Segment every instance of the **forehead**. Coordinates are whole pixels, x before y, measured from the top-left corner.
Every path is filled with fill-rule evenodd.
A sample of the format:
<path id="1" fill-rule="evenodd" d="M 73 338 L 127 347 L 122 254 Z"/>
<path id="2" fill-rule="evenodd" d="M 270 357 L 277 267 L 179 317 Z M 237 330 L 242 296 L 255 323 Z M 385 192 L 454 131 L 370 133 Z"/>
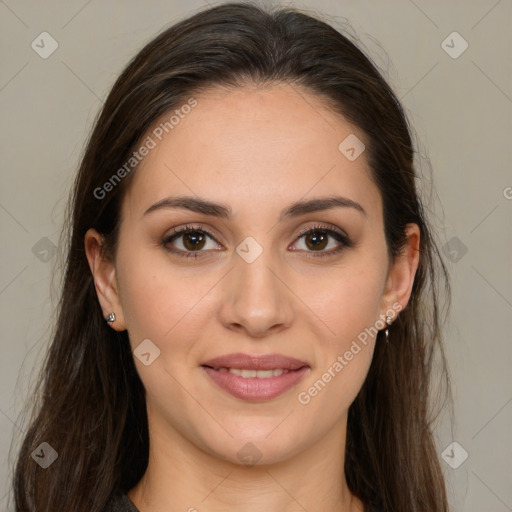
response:
<path id="1" fill-rule="evenodd" d="M 155 123 L 145 136 L 152 139 L 154 146 L 143 159 L 130 186 L 127 198 L 131 211 L 141 213 L 152 204 L 167 196 L 179 194 L 196 195 L 232 205 L 233 212 L 250 208 L 253 214 L 261 212 L 261 207 L 281 209 L 283 205 L 304 198 L 338 194 L 364 204 L 367 211 L 380 206 L 380 193 L 371 178 L 364 151 L 355 161 L 350 159 L 338 148 L 344 140 L 366 142 L 364 133 L 337 113 L 333 112 L 321 98 L 295 85 L 276 84 L 262 87 L 248 86 L 229 90 L 217 88 L 192 96 L 197 103 L 193 108 L 182 109 L 178 106 Z"/>

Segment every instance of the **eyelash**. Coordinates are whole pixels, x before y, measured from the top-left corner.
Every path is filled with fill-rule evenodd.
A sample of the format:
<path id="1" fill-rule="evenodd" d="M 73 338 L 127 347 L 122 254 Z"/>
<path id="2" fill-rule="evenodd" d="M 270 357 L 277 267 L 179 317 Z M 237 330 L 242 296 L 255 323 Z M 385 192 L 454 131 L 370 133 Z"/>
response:
<path id="1" fill-rule="evenodd" d="M 302 231 L 297 236 L 297 240 L 307 234 L 318 231 L 327 234 L 336 240 L 341 244 L 338 248 L 327 251 L 306 251 L 306 257 L 311 258 L 316 258 L 336 255 L 345 248 L 353 247 L 348 237 L 342 232 L 326 226 L 317 225 L 309 227 Z M 202 233 L 207 235 L 218 243 L 213 234 L 208 230 L 204 228 L 198 228 L 187 224 L 184 228 L 176 229 L 162 240 L 163 247 L 168 251 L 180 257 L 190 258 L 191 257 L 195 258 L 200 257 L 199 254 L 205 251 L 186 251 L 170 249 L 167 244 L 183 235 L 190 233 Z"/>

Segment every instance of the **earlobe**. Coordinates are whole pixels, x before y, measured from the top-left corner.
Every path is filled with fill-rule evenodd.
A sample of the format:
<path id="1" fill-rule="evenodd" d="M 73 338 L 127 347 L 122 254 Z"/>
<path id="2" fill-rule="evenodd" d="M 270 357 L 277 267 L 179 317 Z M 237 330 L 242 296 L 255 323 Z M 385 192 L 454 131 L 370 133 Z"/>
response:
<path id="1" fill-rule="evenodd" d="M 389 272 L 386 284 L 386 291 L 383 300 L 383 307 L 397 309 L 399 304 L 399 311 L 405 309 L 411 294 L 417 269 L 419 264 L 420 252 L 420 230 L 418 224 L 412 223 L 406 225 L 407 240 L 401 252 L 396 257 Z"/>
<path id="2" fill-rule="evenodd" d="M 115 266 L 113 262 L 104 256 L 101 249 L 104 242 L 103 236 L 94 229 L 90 228 L 87 232 L 84 238 L 85 250 L 90 270 L 92 274 L 94 281 L 96 293 L 103 313 L 103 317 L 108 324 L 117 331 L 124 331 L 126 328 L 118 291 Z"/>

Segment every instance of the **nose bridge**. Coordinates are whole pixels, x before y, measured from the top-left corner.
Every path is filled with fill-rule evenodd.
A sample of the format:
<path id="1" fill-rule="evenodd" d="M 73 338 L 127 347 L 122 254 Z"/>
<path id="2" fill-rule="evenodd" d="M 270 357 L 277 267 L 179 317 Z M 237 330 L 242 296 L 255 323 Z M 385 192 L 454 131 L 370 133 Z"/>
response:
<path id="1" fill-rule="evenodd" d="M 279 273 L 277 259 L 273 256 L 271 248 L 262 251 L 260 255 L 253 260 L 247 260 L 242 256 L 235 258 L 234 261 L 235 268 L 234 273 L 237 279 L 237 283 L 241 289 L 237 291 L 245 292 L 251 289 L 251 296 L 255 298 L 259 297 L 264 298 L 268 301 L 276 300 L 276 295 L 282 292 L 278 290 L 276 273 Z M 250 248 L 247 254 L 250 254 L 254 249 Z M 243 251 L 239 247 L 236 253 Z"/>
<path id="2" fill-rule="evenodd" d="M 280 260 L 270 248 L 265 248 L 252 237 L 247 237 L 236 247 L 236 252 L 233 256 L 233 271 L 229 273 L 229 283 L 227 293 L 227 297 L 222 310 L 222 319 L 226 326 L 244 327 L 252 336 L 261 336 L 269 329 L 289 324 L 292 316 L 292 307 L 290 303 L 290 293 L 279 277 L 282 267 Z"/>

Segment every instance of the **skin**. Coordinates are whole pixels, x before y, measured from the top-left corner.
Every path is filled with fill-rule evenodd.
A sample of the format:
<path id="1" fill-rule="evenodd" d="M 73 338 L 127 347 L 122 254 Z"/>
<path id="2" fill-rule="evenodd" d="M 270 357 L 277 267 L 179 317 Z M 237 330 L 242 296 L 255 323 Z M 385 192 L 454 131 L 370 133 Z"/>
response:
<path id="1" fill-rule="evenodd" d="M 147 367 L 134 358 L 146 391 L 150 438 L 150 459 L 144 478 L 127 494 L 142 512 L 207 510 L 213 512 L 235 508 L 241 512 L 291 512 L 307 510 L 363 511 L 363 505 L 347 488 L 343 467 L 347 412 L 366 378 L 376 341 L 371 335 L 356 356 L 307 404 L 298 402 L 298 394 L 309 389 L 350 347 L 359 334 L 395 309 L 407 306 L 419 258 L 419 230 L 416 224 L 407 225 L 408 242 L 400 256 L 390 262 L 386 249 L 380 192 L 370 177 L 365 154 L 350 162 L 337 148 L 350 133 L 365 141 L 364 133 L 328 109 L 319 96 L 283 83 L 264 87 L 245 86 L 231 91 L 212 89 L 197 96 L 198 104 L 145 158 L 123 200 L 119 244 L 113 262 L 100 257 L 101 236 L 93 229 L 87 232 L 84 244 L 104 317 L 115 311 L 114 330 L 127 330 L 133 349 L 148 338 L 160 349 L 160 356 Z M 274 399 L 253 403 L 233 397 L 214 384 L 199 366 L 208 359 L 233 352 L 257 354 L 280 353 L 307 361 L 311 369 L 297 386 Z M 172 229 L 187 225 L 210 230 L 217 240 L 207 238 L 199 258 L 182 258 L 167 251 L 161 242 Z M 163 208 L 144 215 L 145 210 L 162 199 L 177 194 L 196 196 L 227 205 L 233 210 L 231 218 L 223 219 L 176 208 Z M 313 212 L 279 222 L 280 211 L 295 201 L 330 196 L 335 192 L 361 204 L 367 216 L 348 206 Z M 298 238 L 299 230 L 317 225 L 343 229 L 354 245 L 324 258 L 314 256 L 340 246 L 334 237 L 318 250 L 307 237 Z M 249 235 L 263 247 L 262 255 L 249 264 L 234 250 Z M 250 441 L 261 457 L 253 466 L 244 465 L 237 452 Z M 185 251 L 184 236 L 167 245 Z"/>

